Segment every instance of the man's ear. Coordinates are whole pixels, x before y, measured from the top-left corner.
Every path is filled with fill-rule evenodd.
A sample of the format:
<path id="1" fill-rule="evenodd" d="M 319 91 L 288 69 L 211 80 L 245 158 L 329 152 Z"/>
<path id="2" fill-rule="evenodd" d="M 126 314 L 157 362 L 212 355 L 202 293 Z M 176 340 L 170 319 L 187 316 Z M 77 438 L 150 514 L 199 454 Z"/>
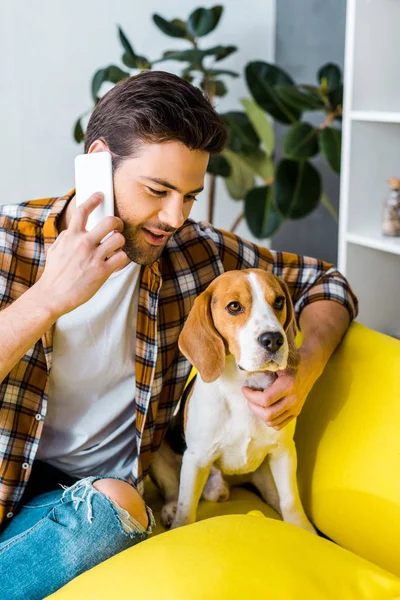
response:
<path id="1" fill-rule="evenodd" d="M 295 339 L 298 331 L 295 317 L 295 313 L 291 296 L 288 287 L 284 281 L 280 280 L 280 284 L 285 295 L 286 301 L 286 318 L 284 328 L 287 337 L 289 353 L 288 354 L 288 362 L 287 366 L 291 368 L 298 368 L 300 360 L 300 356 L 297 348 Z"/>
<path id="2" fill-rule="evenodd" d="M 223 340 L 215 328 L 211 312 L 211 307 L 212 291 L 206 290 L 197 297 L 179 337 L 178 344 L 182 353 L 199 372 L 202 379 L 206 382 L 211 382 L 216 380 L 222 373 L 224 369 L 226 360 Z"/>

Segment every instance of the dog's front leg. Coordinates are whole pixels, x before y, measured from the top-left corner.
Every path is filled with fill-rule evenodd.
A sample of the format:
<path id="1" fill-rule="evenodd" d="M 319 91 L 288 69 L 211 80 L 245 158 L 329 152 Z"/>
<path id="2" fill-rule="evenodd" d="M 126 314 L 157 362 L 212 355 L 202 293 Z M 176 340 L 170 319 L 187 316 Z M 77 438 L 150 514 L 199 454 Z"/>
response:
<path id="1" fill-rule="evenodd" d="M 279 496 L 280 510 L 284 521 L 298 526 L 312 533 L 317 533 L 305 514 L 298 491 L 297 478 L 297 456 L 294 442 L 280 446 L 268 456 L 271 470 Z"/>
<path id="2" fill-rule="evenodd" d="M 192 453 L 186 450 L 183 456 L 181 472 L 178 505 L 175 517 L 172 524 L 172 528 L 174 528 L 195 522 L 198 504 L 205 485 L 211 470 L 212 462 L 206 464 Z"/>

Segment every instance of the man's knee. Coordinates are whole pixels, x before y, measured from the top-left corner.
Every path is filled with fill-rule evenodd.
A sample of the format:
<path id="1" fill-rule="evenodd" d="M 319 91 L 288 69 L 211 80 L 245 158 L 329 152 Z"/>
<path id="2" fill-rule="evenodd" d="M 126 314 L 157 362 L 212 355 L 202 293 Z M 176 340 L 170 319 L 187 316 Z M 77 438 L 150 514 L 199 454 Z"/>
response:
<path id="1" fill-rule="evenodd" d="M 148 518 L 144 502 L 138 491 L 133 488 L 129 483 L 116 479 L 105 478 L 98 480 L 93 483 L 93 487 L 95 488 L 107 497 L 115 501 L 120 507 L 124 509 L 147 530 L 148 524 Z"/>

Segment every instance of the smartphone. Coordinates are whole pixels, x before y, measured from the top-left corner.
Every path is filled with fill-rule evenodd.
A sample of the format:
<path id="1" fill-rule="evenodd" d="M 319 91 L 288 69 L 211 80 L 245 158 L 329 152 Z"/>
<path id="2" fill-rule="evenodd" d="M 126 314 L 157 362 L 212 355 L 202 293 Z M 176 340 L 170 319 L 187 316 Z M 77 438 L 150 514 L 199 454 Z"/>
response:
<path id="1" fill-rule="evenodd" d="M 75 183 L 76 207 L 85 202 L 94 192 L 102 192 L 104 196 L 103 202 L 92 211 L 87 220 L 86 230 L 90 231 L 106 216 L 114 216 L 114 199 L 112 169 L 111 155 L 108 151 L 77 155 L 75 159 Z M 107 237 L 113 233 L 110 233 Z"/>

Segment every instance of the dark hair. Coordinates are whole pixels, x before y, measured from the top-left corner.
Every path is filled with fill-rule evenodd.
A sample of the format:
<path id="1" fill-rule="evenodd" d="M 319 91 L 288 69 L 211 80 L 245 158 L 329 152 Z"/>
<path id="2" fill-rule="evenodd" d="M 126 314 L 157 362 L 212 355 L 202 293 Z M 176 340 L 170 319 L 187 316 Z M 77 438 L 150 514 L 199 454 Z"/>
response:
<path id="1" fill-rule="evenodd" d="M 223 148 L 226 140 L 226 129 L 223 121 L 201 90 L 178 76 L 166 72 L 149 70 L 123 80 L 117 84 L 99 100 L 91 116 L 86 130 L 84 151 L 88 152 L 91 145 L 96 139 L 101 139 L 106 143 L 113 154 L 113 165 L 114 171 L 124 159 L 135 156 L 142 142 L 155 143 L 170 141 L 180 141 L 192 150 L 203 150 L 211 154 L 220 152 Z"/>

